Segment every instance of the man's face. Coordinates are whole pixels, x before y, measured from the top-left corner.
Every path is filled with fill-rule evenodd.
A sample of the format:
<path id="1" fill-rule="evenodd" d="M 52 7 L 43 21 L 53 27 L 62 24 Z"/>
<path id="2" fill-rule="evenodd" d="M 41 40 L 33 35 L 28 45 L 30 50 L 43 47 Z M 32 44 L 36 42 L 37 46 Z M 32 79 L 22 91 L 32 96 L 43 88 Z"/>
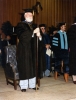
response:
<path id="1" fill-rule="evenodd" d="M 40 28 L 43 34 L 44 32 L 45 34 L 45 27 L 40 27 Z"/>
<path id="2" fill-rule="evenodd" d="M 12 38 L 8 35 L 7 37 L 6 35 L 6 39 L 9 40 Z"/>
<path id="3" fill-rule="evenodd" d="M 33 14 L 30 12 L 28 12 L 24 14 L 24 18 L 25 18 L 27 22 L 32 22 L 33 20 Z"/>
<path id="4" fill-rule="evenodd" d="M 61 26 L 61 30 L 64 31 L 66 30 L 66 24 Z"/>

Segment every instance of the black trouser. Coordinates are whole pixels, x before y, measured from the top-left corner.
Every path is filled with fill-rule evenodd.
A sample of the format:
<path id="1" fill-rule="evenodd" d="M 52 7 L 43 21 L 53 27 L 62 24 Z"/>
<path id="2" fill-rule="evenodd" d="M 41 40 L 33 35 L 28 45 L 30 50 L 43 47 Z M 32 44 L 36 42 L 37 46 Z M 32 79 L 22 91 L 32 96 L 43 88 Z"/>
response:
<path id="1" fill-rule="evenodd" d="M 63 61 L 63 72 L 65 73 L 69 73 L 69 56 L 68 52 L 62 51 L 55 53 L 55 71 L 60 72 L 61 70 L 61 61 Z"/>

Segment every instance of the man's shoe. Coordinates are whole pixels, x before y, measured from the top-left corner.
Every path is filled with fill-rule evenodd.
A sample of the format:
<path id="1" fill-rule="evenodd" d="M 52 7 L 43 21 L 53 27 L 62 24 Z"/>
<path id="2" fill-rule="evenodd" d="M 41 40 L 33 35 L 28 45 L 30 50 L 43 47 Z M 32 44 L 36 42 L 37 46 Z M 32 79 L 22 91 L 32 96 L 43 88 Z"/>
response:
<path id="1" fill-rule="evenodd" d="M 36 88 L 32 88 L 35 90 L 37 89 Z M 37 90 L 40 90 L 39 89 L 38 87 Z"/>
<path id="2" fill-rule="evenodd" d="M 51 75 L 47 76 L 50 77 L 51 77 Z"/>
<path id="3" fill-rule="evenodd" d="M 26 89 L 21 89 L 22 92 L 26 92 Z"/>
<path id="4" fill-rule="evenodd" d="M 76 84 L 76 81 L 73 81 L 74 84 Z"/>

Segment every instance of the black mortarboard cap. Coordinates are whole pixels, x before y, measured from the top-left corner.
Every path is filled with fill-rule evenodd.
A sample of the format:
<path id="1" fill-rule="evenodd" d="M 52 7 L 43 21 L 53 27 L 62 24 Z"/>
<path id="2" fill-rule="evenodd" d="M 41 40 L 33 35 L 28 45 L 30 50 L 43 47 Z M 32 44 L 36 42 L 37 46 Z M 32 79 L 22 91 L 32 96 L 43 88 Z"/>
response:
<path id="1" fill-rule="evenodd" d="M 23 9 L 24 13 L 30 12 L 33 13 L 33 10 L 29 8 L 30 9 Z"/>
<path id="2" fill-rule="evenodd" d="M 59 22 L 57 26 L 58 30 L 59 30 L 61 26 L 65 25 L 66 23 L 65 22 L 61 22 L 60 24 Z"/>
<path id="3" fill-rule="evenodd" d="M 40 24 L 39 27 L 46 27 L 46 25 L 44 24 Z"/>
<path id="4" fill-rule="evenodd" d="M 57 25 L 60 27 L 63 25 L 65 25 L 65 22 L 62 22 Z"/>

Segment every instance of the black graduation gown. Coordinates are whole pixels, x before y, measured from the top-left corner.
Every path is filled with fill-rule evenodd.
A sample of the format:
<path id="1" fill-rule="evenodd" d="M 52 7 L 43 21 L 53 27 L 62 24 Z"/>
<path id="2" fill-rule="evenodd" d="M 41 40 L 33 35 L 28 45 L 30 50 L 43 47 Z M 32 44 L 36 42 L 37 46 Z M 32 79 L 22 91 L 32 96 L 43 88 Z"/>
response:
<path id="1" fill-rule="evenodd" d="M 38 76 L 39 78 L 43 78 L 43 73 L 46 69 L 46 62 L 45 55 L 44 46 L 45 46 L 43 42 L 43 38 L 42 36 L 42 41 L 39 41 L 38 44 Z"/>
<path id="2" fill-rule="evenodd" d="M 60 35 L 57 33 L 53 36 L 52 36 L 51 40 L 52 38 L 51 43 L 51 47 L 52 51 L 56 54 L 60 53 L 61 48 L 60 39 Z M 58 38 L 58 46 L 53 45 L 53 38 Z"/>
<path id="3" fill-rule="evenodd" d="M 38 78 L 42 78 L 43 76 L 43 72 L 45 69 L 45 61 L 44 57 L 45 58 L 44 54 L 43 43 L 42 41 L 38 40 L 38 61 L 37 63 L 36 60 L 37 55 L 36 57 L 37 52 L 35 51 L 37 51 L 36 36 L 35 36 L 32 38 L 33 31 L 30 27 L 26 22 L 22 22 L 18 24 L 16 28 L 16 32 L 18 36 L 19 40 L 19 43 L 17 49 L 17 61 L 18 65 L 17 63 L 18 67 L 20 80 L 22 80 L 32 78 L 37 76 Z M 36 27 L 36 25 L 34 24 L 32 24 L 33 29 L 37 28 Z M 38 62 L 38 66 L 37 65 Z"/>
<path id="4" fill-rule="evenodd" d="M 70 75 L 76 75 L 76 25 L 72 25 L 68 30 L 67 33 L 69 44 L 70 49 L 69 60 L 70 60 L 69 63 L 70 71 Z"/>
<path id="5" fill-rule="evenodd" d="M 38 47 L 37 47 L 37 38 L 35 34 L 33 39 L 33 37 L 31 42 L 32 42 L 32 54 L 33 56 L 32 56 L 33 62 L 34 62 L 34 67 L 35 67 L 36 74 L 37 78 L 40 78 L 40 79 L 43 78 L 43 73 L 45 70 L 46 69 L 46 59 L 45 59 L 45 52 L 44 52 L 44 47 L 45 46 L 43 42 L 43 36 L 42 36 L 42 40 L 39 40 L 39 38 L 38 38 Z M 35 29 L 36 27 L 33 27 Z M 39 55 L 37 56 L 37 55 Z M 34 26 L 34 25 L 33 25 Z M 33 49 L 34 49 L 34 50 Z M 37 58 L 38 57 L 38 58 Z M 38 59 L 38 60 L 37 60 Z"/>
<path id="6" fill-rule="evenodd" d="M 61 44 L 60 37 L 59 33 L 56 33 L 52 38 L 51 49 L 52 49 L 56 56 L 57 55 L 58 56 L 64 53 L 65 54 L 67 55 L 68 54 L 68 50 L 64 49 L 61 49 Z M 53 43 L 54 39 L 53 38 L 57 38 L 58 39 L 57 43 L 58 42 L 57 44 L 58 46 L 53 45 L 54 41 Z"/>
<path id="7" fill-rule="evenodd" d="M 20 81 L 21 80 L 23 80 L 32 78 L 36 76 L 35 73 L 35 68 L 33 62 L 33 61 L 32 57 L 33 59 L 32 50 L 33 52 L 32 47 L 32 43 L 31 45 L 33 31 L 30 26 L 26 23 L 25 22 L 22 22 L 18 23 L 18 24 L 16 28 L 16 32 L 18 36 L 19 40 L 18 46 L 17 49 L 17 63 L 19 74 Z"/>

